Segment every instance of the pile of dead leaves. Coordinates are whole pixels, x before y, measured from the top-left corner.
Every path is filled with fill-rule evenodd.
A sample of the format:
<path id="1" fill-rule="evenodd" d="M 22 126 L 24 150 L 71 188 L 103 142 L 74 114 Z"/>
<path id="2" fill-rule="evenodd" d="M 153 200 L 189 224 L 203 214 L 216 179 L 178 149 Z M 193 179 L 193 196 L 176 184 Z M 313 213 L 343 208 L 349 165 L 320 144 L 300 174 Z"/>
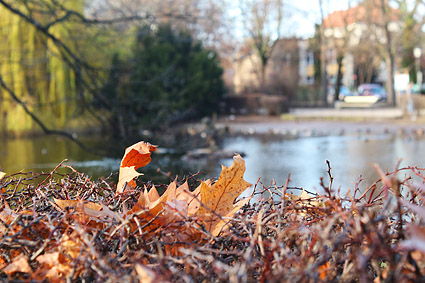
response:
<path id="1" fill-rule="evenodd" d="M 303 190 L 293 195 L 293 189 L 283 186 L 263 187 L 260 182 L 254 187 L 250 198 L 240 199 L 240 194 L 251 186 L 243 178 L 245 167 L 243 159 L 236 154 L 232 167 L 223 167 L 219 180 L 196 181 L 193 176 L 182 180 L 175 180 L 165 186 L 162 195 L 151 182 L 136 183 L 136 179 L 141 174 L 135 170 L 149 163 L 151 154 L 157 147 L 141 142 L 128 148 L 121 163 L 119 181 L 116 189 L 104 180 L 95 181 L 63 164 L 57 166 L 68 168 L 72 172 L 62 176 L 56 169 L 48 174 L 32 174 L 20 173 L 7 176 L 0 173 L 1 206 L 0 211 L 0 278 L 11 281 L 43 281 L 56 282 L 67 281 L 148 282 L 158 281 L 169 282 L 228 281 L 237 282 L 260 281 L 276 282 L 381 281 L 423 281 L 425 274 L 425 209 L 422 205 L 425 197 L 425 184 L 424 169 L 411 167 L 399 169 L 391 173 L 380 172 L 381 179 L 360 193 L 360 188 L 343 196 L 324 185 L 324 195 L 307 193 Z"/>

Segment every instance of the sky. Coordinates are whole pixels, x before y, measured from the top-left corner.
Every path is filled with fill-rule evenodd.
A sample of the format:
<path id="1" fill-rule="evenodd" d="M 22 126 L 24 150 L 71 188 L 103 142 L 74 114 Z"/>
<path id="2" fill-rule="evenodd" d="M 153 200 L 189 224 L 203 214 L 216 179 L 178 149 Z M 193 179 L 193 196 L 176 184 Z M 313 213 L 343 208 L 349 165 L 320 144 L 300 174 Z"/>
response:
<path id="1" fill-rule="evenodd" d="M 320 12 L 319 0 L 300 0 L 292 1 L 286 0 L 285 3 L 290 6 L 287 10 L 291 17 L 284 24 L 286 30 L 283 30 L 283 34 L 290 36 L 296 35 L 298 37 L 307 38 L 313 36 L 314 32 L 314 25 L 320 22 L 321 17 Z M 359 1 L 354 0 L 322 0 L 324 7 L 324 14 L 326 15 L 334 11 L 340 10 L 344 10 L 348 8 L 348 2 L 351 2 L 351 6 L 352 6 Z M 230 1 L 229 14 L 230 16 L 235 18 L 234 27 L 235 34 L 237 38 L 243 38 L 243 28 L 242 21 L 236 19 L 241 18 L 238 6 L 239 1 Z"/>
<path id="2" fill-rule="evenodd" d="M 295 1 L 290 1 L 293 6 L 301 12 L 294 14 L 293 24 L 294 26 L 290 29 L 297 35 L 301 37 L 309 37 L 313 36 L 314 32 L 314 26 L 316 23 L 320 23 L 321 19 L 320 11 L 319 0 L 297 0 Z M 326 15 L 338 10 L 344 10 L 348 8 L 348 1 L 340 0 L 323 0 L 324 14 Z M 350 1 L 352 2 L 351 7 L 355 1 L 354 1 Z"/>

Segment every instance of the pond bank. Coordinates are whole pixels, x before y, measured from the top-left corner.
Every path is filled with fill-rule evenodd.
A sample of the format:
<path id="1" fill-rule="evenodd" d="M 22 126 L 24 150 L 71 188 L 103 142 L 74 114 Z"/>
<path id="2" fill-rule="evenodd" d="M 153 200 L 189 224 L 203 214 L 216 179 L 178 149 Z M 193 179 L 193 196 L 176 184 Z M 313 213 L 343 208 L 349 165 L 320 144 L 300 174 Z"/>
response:
<path id="1" fill-rule="evenodd" d="M 320 136 L 348 134 L 355 133 L 374 133 L 378 134 L 385 133 L 391 133 L 395 134 L 400 133 L 409 133 L 421 136 L 425 133 L 425 118 L 420 117 L 413 121 L 409 118 L 389 119 L 384 118 L 368 119 L 360 117 L 356 118 L 346 119 L 341 118 L 337 119 L 328 119 L 324 118 L 318 119 L 310 119 L 291 116 L 274 117 L 254 116 L 228 116 L 220 118 L 216 125 L 217 128 L 226 128 L 231 134 L 275 134 L 301 136 L 312 136 L 316 135 Z"/>

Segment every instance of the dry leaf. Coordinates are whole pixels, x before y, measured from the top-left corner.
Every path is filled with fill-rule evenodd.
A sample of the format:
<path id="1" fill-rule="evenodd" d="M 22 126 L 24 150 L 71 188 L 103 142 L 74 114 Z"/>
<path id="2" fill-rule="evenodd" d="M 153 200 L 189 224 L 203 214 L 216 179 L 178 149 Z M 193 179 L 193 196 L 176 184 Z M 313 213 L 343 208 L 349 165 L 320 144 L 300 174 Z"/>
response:
<path id="1" fill-rule="evenodd" d="M 201 202 L 203 203 L 195 214 L 203 221 L 206 229 L 216 236 L 219 234 L 224 224 L 222 217 L 230 217 L 248 201 L 245 200 L 234 205 L 235 199 L 251 185 L 243 179 L 243 177 L 245 170 L 245 162 L 240 155 L 235 155 L 233 163 L 231 167 L 222 166 L 222 171 L 218 181 L 211 186 L 204 182 L 201 183 L 200 192 Z"/>
<path id="2" fill-rule="evenodd" d="M 53 198 L 56 205 L 61 209 L 72 208 L 76 210 L 74 212 L 71 216 L 80 223 L 81 223 L 95 229 L 99 229 L 103 227 L 109 223 L 112 218 L 118 221 L 122 221 L 122 217 L 119 214 L 112 211 L 105 205 L 92 202 L 83 201 L 79 200 L 62 200 Z"/>
<path id="3" fill-rule="evenodd" d="M 136 169 L 146 166 L 151 160 L 150 156 L 152 152 L 156 150 L 156 146 L 154 146 L 149 143 L 141 141 L 129 147 L 125 151 L 125 153 L 120 165 L 119 180 L 117 187 L 117 194 L 124 192 L 127 187 L 134 188 L 135 186 L 133 179 L 142 174 L 136 171 Z"/>
<path id="4" fill-rule="evenodd" d="M 151 270 L 144 266 L 140 264 L 136 264 L 135 267 L 136 272 L 139 278 L 139 282 L 142 283 L 149 283 L 154 282 L 155 277 L 155 273 Z"/>
<path id="5" fill-rule="evenodd" d="M 71 267 L 60 262 L 59 258 L 61 256 L 59 252 L 51 252 L 38 256 L 36 259 L 40 264 L 39 268 L 37 269 L 36 274 L 42 278 L 39 279 L 47 279 L 51 282 L 61 282 L 73 272 Z"/>
<path id="6" fill-rule="evenodd" d="M 28 258 L 26 256 L 22 256 L 21 254 L 21 256 L 14 259 L 13 262 L 6 266 L 3 270 L 6 274 L 11 275 L 15 274 L 17 272 L 27 273 L 31 273 L 33 271 L 32 270 L 28 262 Z"/>
<path id="7" fill-rule="evenodd" d="M 59 258 L 59 252 L 50 252 L 52 253 L 47 253 L 39 256 L 35 259 L 41 264 L 45 264 L 51 266 L 58 265 L 59 263 L 58 256 Z"/>
<path id="8" fill-rule="evenodd" d="M 286 198 L 291 200 L 301 205 L 301 207 L 296 208 L 297 217 L 308 217 L 314 215 L 320 214 L 322 213 L 320 209 L 321 208 L 325 207 L 326 204 L 322 201 L 316 196 L 310 194 L 303 189 L 300 195 L 295 195 L 288 193 L 286 194 Z"/>
<path id="9" fill-rule="evenodd" d="M 150 231 L 164 225 L 176 238 L 183 239 L 190 239 L 199 237 L 197 230 L 192 230 L 180 225 L 173 225 L 186 217 L 197 217 L 213 235 L 218 235 L 231 217 L 244 205 L 250 200 L 246 199 L 234 204 L 235 200 L 251 185 L 243 179 L 245 168 L 245 161 L 238 155 L 234 157 L 234 164 L 230 167 L 222 166 L 222 172 L 217 182 L 213 185 L 209 180 L 202 183 L 194 192 L 190 192 L 187 183 L 177 188 L 177 182 L 173 181 L 168 187 L 161 197 L 154 185 L 148 192 L 147 187 L 140 194 L 137 202 L 130 211 L 124 214 L 124 218 L 136 214 L 135 219 L 136 225 L 131 228 L 135 230 L 148 223 L 150 224 L 145 226 L 145 230 Z M 117 189 L 117 193 L 123 192 L 128 183 L 140 174 L 134 169 L 146 165 L 150 160 L 150 153 L 155 150 L 155 147 L 146 142 L 141 142 L 127 149 L 120 168 L 120 181 Z"/>
<path id="10" fill-rule="evenodd" d="M 330 264 L 328 260 L 326 263 L 318 267 L 320 268 L 318 268 L 319 276 L 320 280 L 325 280 L 330 270 Z"/>
<path id="11" fill-rule="evenodd" d="M 78 233 L 74 231 L 74 232 L 69 235 L 65 234 L 61 239 L 61 242 L 60 249 L 63 253 L 67 255 L 73 259 L 75 259 L 79 256 L 83 244 Z"/>
<path id="12" fill-rule="evenodd" d="M 5 200 L 4 202 L 4 206 L 2 210 L 0 212 L 0 221 L 1 219 L 0 226 L 0 235 L 1 237 L 6 230 L 6 226 L 2 223 L 9 224 L 18 216 L 18 214 L 11 210 L 7 202 Z"/>
<path id="13" fill-rule="evenodd" d="M 218 181 L 212 185 L 210 181 L 202 182 L 200 186 L 193 192 L 189 192 L 187 182 L 178 188 L 176 181 L 172 182 L 161 197 L 154 186 L 147 192 L 146 188 L 139 196 L 138 202 L 134 206 L 126 215 L 138 213 L 138 217 L 143 219 L 145 223 L 162 212 L 162 224 L 169 224 L 185 217 L 197 216 L 202 220 L 208 230 L 214 235 L 218 235 L 227 222 L 227 218 L 231 217 L 244 205 L 250 200 L 246 199 L 234 204 L 235 199 L 251 185 L 242 179 L 245 171 L 245 161 L 238 155 L 236 155 L 232 167 L 227 167 L 223 166 L 222 172 Z M 145 208 L 146 212 L 140 213 Z"/>
<path id="14" fill-rule="evenodd" d="M 76 209 L 80 211 L 89 209 L 89 210 L 93 210 L 98 211 L 102 210 L 102 206 L 96 203 L 90 202 L 85 202 L 77 200 L 64 200 L 53 198 L 54 202 L 62 209 L 64 210 L 65 209 L 68 207 L 73 208 L 71 207 L 76 207 Z"/>

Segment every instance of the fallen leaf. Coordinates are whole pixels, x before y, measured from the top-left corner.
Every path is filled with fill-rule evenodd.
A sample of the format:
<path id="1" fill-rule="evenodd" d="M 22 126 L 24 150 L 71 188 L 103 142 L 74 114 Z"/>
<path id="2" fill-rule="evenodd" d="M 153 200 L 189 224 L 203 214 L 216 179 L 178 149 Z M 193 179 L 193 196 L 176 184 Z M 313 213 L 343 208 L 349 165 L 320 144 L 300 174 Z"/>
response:
<path id="1" fill-rule="evenodd" d="M 59 256 L 59 252 L 51 252 L 39 256 L 35 259 L 41 264 L 46 264 L 51 266 L 60 264 L 59 263 L 58 256 Z"/>
<path id="2" fill-rule="evenodd" d="M 0 180 L 2 180 L 6 174 L 5 172 L 0 171 Z"/>
<path id="3" fill-rule="evenodd" d="M 211 186 L 212 184 L 211 180 L 207 180 L 199 185 L 193 192 L 186 192 L 190 197 L 189 201 L 188 210 L 188 216 L 195 216 L 198 210 L 201 205 L 200 198 L 200 194 L 202 185 L 204 182 L 207 186 Z"/>
<path id="4" fill-rule="evenodd" d="M 140 264 L 136 264 L 135 267 L 136 272 L 139 278 L 139 282 L 142 283 L 149 283 L 154 282 L 155 277 L 155 273 L 151 270 L 144 266 Z"/>
<path id="5" fill-rule="evenodd" d="M 246 198 L 237 202 L 232 208 L 226 215 L 223 215 L 214 222 L 210 229 L 211 234 L 215 236 L 219 235 L 224 229 L 230 220 L 235 214 L 238 211 L 246 204 L 251 200 L 250 198 Z"/>
<path id="6" fill-rule="evenodd" d="M 142 233 L 141 229 L 149 231 L 162 227 L 182 242 L 199 237 L 199 231 L 185 227 L 180 224 L 187 217 L 197 217 L 209 232 L 216 236 L 222 231 L 231 217 L 244 205 L 249 202 L 249 198 L 240 201 L 235 204 L 235 200 L 251 185 L 243 179 L 245 168 L 245 162 L 240 155 L 235 155 L 232 167 L 222 167 L 222 172 L 217 182 L 213 184 L 210 180 L 203 182 L 195 191 L 190 192 L 187 182 L 177 188 L 177 181 L 171 182 L 161 197 L 154 185 L 149 191 L 146 187 L 139 194 L 137 203 L 127 212 L 123 214 L 124 219 L 134 214 L 133 231 L 138 230 Z M 148 143 L 142 142 L 137 144 L 138 152 L 132 146 L 127 149 L 119 172 L 129 173 L 124 168 L 135 171 L 135 168 L 146 165 L 150 160 L 150 153 L 156 149 Z M 128 183 L 133 181 L 134 177 L 141 173 L 135 172 L 130 175 L 120 175 L 120 181 L 118 186 L 117 193 L 123 192 Z"/>
<path id="7" fill-rule="evenodd" d="M 71 216 L 77 221 L 92 228 L 96 229 L 100 229 L 109 223 L 112 218 L 118 221 L 122 220 L 122 217 L 117 213 L 112 212 L 107 206 L 101 204 L 79 200 L 64 200 L 53 198 L 56 205 L 61 209 L 71 208 L 75 209 L 73 214 Z"/>
<path id="8" fill-rule="evenodd" d="M 90 202 L 85 202 L 77 200 L 64 200 L 53 198 L 54 202 L 62 209 L 64 210 L 65 209 L 68 207 L 73 208 L 71 207 L 76 207 L 76 209 L 82 211 L 84 207 L 84 210 L 88 209 L 98 211 L 102 210 L 102 206 L 96 203 Z"/>
<path id="9" fill-rule="evenodd" d="M 319 265 L 318 271 L 320 280 L 325 280 L 327 276 L 330 269 L 330 264 L 328 260 L 326 263 L 320 266 Z"/>
<path id="10" fill-rule="evenodd" d="M 234 156 L 234 161 L 231 167 L 222 166 L 222 171 L 218 180 L 218 181 L 211 186 L 204 182 L 201 183 L 200 192 L 200 199 L 202 204 L 197 211 L 196 214 L 204 224 L 206 229 L 211 232 L 215 236 L 217 236 L 226 222 L 222 217 L 230 217 L 244 205 L 247 201 L 245 200 L 234 205 L 235 199 L 251 185 L 243 179 L 243 177 L 245 170 L 245 162 L 240 155 Z"/>
<path id="11" fill-rule="evenodd" d="M 161 197 L 159 197 L 159 194 L 155 186 L 153 186 L 147 194 L 146 189 L 145 191 L 145 197 L 147 200 L 147 208 L 149 209 L 149 213 L 153 216 L 157 215 L 161 212 L 165 205 L 165 203 L 167 199 L 168 194 L 168 190 L 165 191 Z"/>
<path id="12" fill-rule="evenodd" d="M 72 271 L 71 267 L 60 262 L 59 257 L 60 259 L 60 252 L 51 252 L 38 256 L 36 259 L 40 264 L 36 271 L 36 277 L 38 274 L 41 278 L 39 279 L 47 279 L 51 282 L 60 282 L 64 281 L 64 279 L 70 275 Z"/>
<path id="13" fill-rule="evenodd" d="M 28 262 L 28 258 L 26 256 L 22 256 L 22 255 L 13 260 L 13 262 L 6 266 L 3 270 L 6 274 L 11 275 L 15 274 L 17 272 L 27 273 L 31 273 L 33 271 L 32 270 Z"/>
<path id="14" fill-rule="evenodd" d="M 0 221 L 1 219 L 0 226 L 0 236 L 4 235 L 3 234 L 7 229 L 7 227 L 3 225 L 5 224 L 9 224 L 19 215 L 12 210 L 11 210 L 7 202 L 5 200 L 4 202 L 4 206 L 2 210 L 0 212 Z"/>
<path id="15" fill-rule="evenodd" d="M 82 245 L 83 245 L 77 232 L 74 231 L 74 232 L 69 235 L 66 234 L 62 237 L 60 243 L 61 241 L 60 249 L 62 253 L 66 254 L 73 259 L 76 259 L 79 255 L 81 251 Z"/>
<path id="16" fill-rule="evenodd" d="M 295 195 L 291 193 L 288 193 L 286 194 L 289 198 L 290 199 L 294 201 L 303 200 L 310 200 L 316 197 L 307 193 L 303 188 L 302 191 L 299 195 Z"/>
<path id="17" fill-rule="evenodd" d="M 154 185 L 148 193 L 147 191 L 147 197 L 150 203 L 152 203 L 156 201 L 160 198 L 159 194 L 156 188 L 155 187 Z"/>
<path id="18" fill-rule="evenodd" d="M 127 187 L 134 188 L 135 186 L 134 178 L 142 174 L 136 171 L 136 169 L 146 166 L 151 160 L 151 153 L 156 150 L 156 146 L 152 145 L 147 142 L 142 141 L 129 147 L 125 151 L 125 153 L 120 165 L 119 180 L 116 193 L 118 194 L 124 192 Z"/>

